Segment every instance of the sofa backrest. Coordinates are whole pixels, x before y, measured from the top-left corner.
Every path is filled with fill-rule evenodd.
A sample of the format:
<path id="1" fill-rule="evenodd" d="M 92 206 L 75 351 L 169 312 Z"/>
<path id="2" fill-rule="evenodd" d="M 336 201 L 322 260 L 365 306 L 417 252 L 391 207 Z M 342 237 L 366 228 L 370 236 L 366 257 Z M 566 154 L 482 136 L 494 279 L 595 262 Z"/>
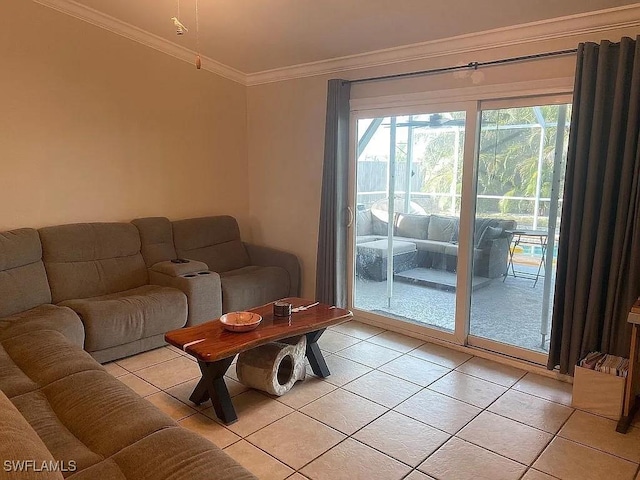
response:
<path id="1" fill-rule="evenodd" d="M 426 240 L 428 237 L 428 232 L 430 216 L 426 215 L 398 213 L 396 217 L 395 228 L 395 236 L 412 238 Z"/>
<path id="2" fill-rule="evenodd" d="M 85 223 L 46 227 L 39 230 L 43 251 L 43 258 L 50 284 L 53 302 L 57 303 L 66 300 L 92 297 L 124 291 L 144 285 L 148 283 L 147 269 L 141 253 L 140 237 L 136 227 L 129 223 Z"/>
<path id="3" fill-rule="evenodd" d="M 428 226 L 427 239 L 436 241 L 445 242 L 457 241 L 459 232 L 459 218 L 457 217 L 435 215 L 431 215 L 429 221 Z"/>
<path id="4" fill-rule="evenodd" d="M 516 221 L 507 219 L 485 218 L 477 218 L 475 223 L 474 244 L 477 247 L 483 247 L 489 245 L 491 241 L 499 238 L 506 237 L 505 230 L 514 230 L 517 225 Z"/>
<path id="5" fill-rule="evenodd" d="M 162 217 L 146 217 L 148 218 L 135 219 L 131 223 L 135 225 L 139 232 L 141 241 L 141 253 L 148 268 L 159 262 L 171 260 L 177 258 L 177 254 L 174 246 L 172 225 L 168 218 Z"/>
<path id="6" fill-rule="evenodd" d="M 0 317 L 4 317 L 33 308 L 39 305 L 51 302 L 51 293 L 42 259 L 42 250 L 39 236 L 35 229 L 23 228 L 0 233 Z"/>
<path id="7" fill-rule="evenodd" d="M 241 241 L 239 228 L 236 219 L 230 216 L 213 216 L 181 220 L 172 222 L 173 228 L 173 235 L 176 251 L 179 257 L 201 261 L 207 264 L 210 270 L 217 272 L 224 272 L 244 267 L 250 265 L 250 260 L 247 252 Z"/>

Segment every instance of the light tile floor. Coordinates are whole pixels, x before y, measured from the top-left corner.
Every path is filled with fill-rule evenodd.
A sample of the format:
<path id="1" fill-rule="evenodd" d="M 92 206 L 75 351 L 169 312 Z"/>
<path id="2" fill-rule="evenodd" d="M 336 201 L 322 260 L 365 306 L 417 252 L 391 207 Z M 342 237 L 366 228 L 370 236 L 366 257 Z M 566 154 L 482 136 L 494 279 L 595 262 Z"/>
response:
<path id="1" fill-rule="evenodd" d="M 209 402 L 197 407 L 187 400 L 200 375 L 194 359 L 172 347 L 165 347 L 105 365 L 109 372 L 184 426 L 204 436 L 224 450 L 262 480 L 332 480 L 428 480 L 540 480 L 556 478 L 566 480 L 640 480 L 640 424 L 635 424 L 626 436 L 616 433 L 614 421 L 571 408 L 571 385 L 353 321 L 329 329 L 319 341 L 332 374 L 325 380 L 311 374 L 280 399 L 249 389 L 238 383 L 233 365 L 225 378 L 240 420 L 228 427 L 219 423 Z"/>

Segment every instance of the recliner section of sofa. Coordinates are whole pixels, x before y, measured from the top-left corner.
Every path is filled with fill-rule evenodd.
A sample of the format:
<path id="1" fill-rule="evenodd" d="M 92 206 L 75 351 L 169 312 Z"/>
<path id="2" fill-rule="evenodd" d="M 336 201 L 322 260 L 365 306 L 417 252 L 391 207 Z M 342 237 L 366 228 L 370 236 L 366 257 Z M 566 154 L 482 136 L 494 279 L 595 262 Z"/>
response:
<path id="1" fill-rule="evenodd" d="M 252 308 L 281 298 L 299 295 L 299 262 L 295 256 L 286 252 L 276 251 L 247 244 L 242 242 L 236 218 L 229 216 L 211 216 L 172 221 L 175 249 L 180 257 L 198 260 L 207 264 L 210 270 L 217 272 L 220 276 L 222 295 L 222 313 Z M 255 252 L 256 258 L 250 257 L 250 252 Z"/>
<path id="2" fill-rule="evenodd" d="M 139 234 L 135 226 L 129 223 L 88 223 L 46 227 L 39 230 L 43 251 L 43 259 L 49 281 L 53 303 L 71 308 L 81 317 L 85 330 L 85 349 L 100 362 L 105 362 L 164 345 L 164 332 L 183 326 L 187 319 L 187 298 L 182 292 L 173 288 L 150 284 L 147 269 L 141 253 L 141 244 Z"/>
<path id="3" fill-rule="evenodd" d="M 194 260 L 189 260 L 185 263 L 174 263 L 178 256 L 174 247 L 172 226 L 170 221 L 164 217 L 149 217 L 134 220 L 130 223 L 135 225 L 139 232 L 142 244 L 141 251 L 147 267 L 151 283 L 180 289 L 188 298 L 188 311 L 187 326 L 196 325 L 219 317 L 222 313 L 222 294 L 220 277 L 217 273 L 210 271 L 205 263 Z"/>
<path id="4" fill-rule="evenodd" d="M 212 216 L 180 220 L 171 222 L 163 217 L 156 217 L 137 219 L 132 222 L 138 227 L 143 243 L 143 253 L 150 271 L 158 271 L 161 265 L 174 258 L 183 258 L 195 263 L 202 262 L 220 283 L 215 299 L 220 302 L 218 312 L 213 318 L 230 311 L 243 310 L 264 304 L 280 298 L 299 295 L 300 286 L 300 266 L 296 255 L 267 247 L 249 244 L 242 241 L 236 219 L 230 216 Z M 194 272 L 197 276 L 203 273 Z M 183 264 L 187 269 L 189 264 Z"/>
<path id="5" fill-rule="evenodd" d="M 42 258 L 42 250 L 38 231 L 29 227 L 0 233 L 0 340 L 43 328 L 59 331 L 79 346 L 83 347 L 85 335 L 83 324 L 77 314 L 70 308 L 52 305 L 52 296 Z"/>

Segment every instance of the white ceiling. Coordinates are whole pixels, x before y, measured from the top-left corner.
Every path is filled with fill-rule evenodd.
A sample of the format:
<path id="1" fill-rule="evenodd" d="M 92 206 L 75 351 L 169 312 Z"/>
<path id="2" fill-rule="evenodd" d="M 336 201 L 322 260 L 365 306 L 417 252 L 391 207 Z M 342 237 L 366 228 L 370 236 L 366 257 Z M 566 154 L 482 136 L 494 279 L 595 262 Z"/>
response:
<path id="1" fill-rule="evenodd" d="M 199 0 L 200 50 L 202 54 L 243 73 L 248 74 L 389 48 L 588 12 L 637 3 L 630 0 L 345 0 Z M 196 50 L 195 0 L 74 0 L 79 3 L 190 49 Z M 189 29 L 189 34 L 177 36 L 170 18 L 178 15 L 178 2 L 180 6 L 180 19 Z"/>

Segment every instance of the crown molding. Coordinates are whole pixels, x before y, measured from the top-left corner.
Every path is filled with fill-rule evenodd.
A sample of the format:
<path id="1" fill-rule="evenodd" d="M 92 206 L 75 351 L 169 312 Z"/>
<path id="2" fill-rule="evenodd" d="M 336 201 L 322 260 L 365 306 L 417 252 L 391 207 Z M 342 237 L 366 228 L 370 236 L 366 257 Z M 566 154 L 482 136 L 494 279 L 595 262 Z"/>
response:
<path id="1" fill-rule="evenodd" d="M 530 44 L 543 41 L 597 33 L 615 29 L 640 27 L 640 2 L 636 4 L 551 19 L 420 43 L 369 52 L 247 74 L 205 56 L 201 56 L 203 69 L 243 85 L 251 86 L 313 76 L 333 74 L 360 69 L 467 53 L 479 52 L 496 48 Z M 196 55 L 194 51 L 72 0 L 32 0 L 42 5 L 51 8 L 192 64 Z"/>
<path id="2" fill-rule="evenodd" d="M 91 8 L 71 0 L 33 0 L 35 2 L 114 33 L 164 53 L 191 64 L 194 64 L 196 52 L 130 24 Z M 246 75 L 239 71 L 205 56 L 201 55 L 202 69 L 213 73 L 246 86 Z"/>
<path id="3" fill-rule="evenodd" d="M 586 35 L 613 29 L 640 27 L 640 3 L 632 5 L 556 18 L 442 39 L 325 60 L 254 73 L 246 75 L 246 85 L 250 86 L 312 76 L 334 74 L 346 71 L 394 64 L 411 61 L 468 53 L 472 53 L 496 48 L 523 45 L 544 41 L 572 37 L 578 35 Z"/>

